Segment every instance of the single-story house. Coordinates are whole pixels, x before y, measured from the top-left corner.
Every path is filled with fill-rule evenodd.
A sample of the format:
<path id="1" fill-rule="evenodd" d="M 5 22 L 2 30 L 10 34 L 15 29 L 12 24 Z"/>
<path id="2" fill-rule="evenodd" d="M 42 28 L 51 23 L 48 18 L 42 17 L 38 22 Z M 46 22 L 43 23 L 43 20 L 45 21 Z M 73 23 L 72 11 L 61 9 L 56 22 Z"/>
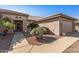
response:
<path id="1" fill-rule="evenodd" d="M 37 17 L 33 16 L 35 17 L 32 16 L 31 18 L 29 14 L 27 14 L 19 12 L 8 10 L 4 9 L 0 9 L 0 18 L 8 17 L 11 21 L 13 23 L 16 25 L 16 30 L 23 31 L 27 30 L 27 27 L 29 23 L 34 22 L 35 22 L 41 26 L 47 27 L 56 35 L 63 35 L 61 34 L 75 31 L 75 26 L 74 21 L 78 20 L 74 18 L 60 13 L 61 14 L 57 14 L 49 16 L 44 18 Z M 2 31 L 0 27 L 0 33 Z"/>
<path id="2" fill-rule="evenodd" d="M 37 23 L 41 26 L 47 27 L 56 35 L 65 35 L 67 33 L 76 31 L 75 30 L 75 25 L 74 21 L 78 20 L 74 18 L 63 14 L 61 13 L 59 14 L 57 14 L 46 17 L 42 19 L 40 19 L 42 20 Z"/>
<path id="3" fill-rule="evenodd" d="M 29 15 L 27 14 L 14 11 L 10 10 L 2 9 L 0 9 L 0 19 L 6 17 L 8 17 L 12 23 L 14 23 L 16 26 L 16 30 L 18 30 L 23 31 L 27 29 L 27 20 Z M 0 27 L 0 32 L 2 32 L 2 29 Z M 11 32 L 12 32 L 12 30 L 8 31 Z"/>

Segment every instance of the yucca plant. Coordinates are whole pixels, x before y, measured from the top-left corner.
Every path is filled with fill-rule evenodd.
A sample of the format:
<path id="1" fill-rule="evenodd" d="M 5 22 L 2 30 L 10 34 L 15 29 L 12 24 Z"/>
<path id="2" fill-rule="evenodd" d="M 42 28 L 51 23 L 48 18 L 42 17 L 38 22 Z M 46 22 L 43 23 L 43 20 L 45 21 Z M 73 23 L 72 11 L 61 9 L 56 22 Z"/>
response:
<path id="1" fill-rule="evenodd" d="M 2 18 L 0 21 L 0 25 L 3 29 L 3 35 L 5 36 L 7 34 L 8 30 L 13 29 L 15 29 L 15 24 L 12 24 L 9 19 L 10 18 L 4 17 L 6 18 Z"/>

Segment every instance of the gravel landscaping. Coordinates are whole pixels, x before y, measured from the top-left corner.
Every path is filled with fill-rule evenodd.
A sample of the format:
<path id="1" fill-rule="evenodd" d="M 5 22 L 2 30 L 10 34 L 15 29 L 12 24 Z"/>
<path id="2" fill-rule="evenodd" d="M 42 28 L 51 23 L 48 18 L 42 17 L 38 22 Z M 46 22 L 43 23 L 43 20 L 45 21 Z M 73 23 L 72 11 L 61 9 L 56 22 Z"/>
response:
<path id="1" fill-rule="evenodd" d="M 13 37 L 14 35 L 14 33 L 10 33 L 5 36 L 0 35 L 0 52 L 8 52 L 9 48 L 10 50 L 10 45 Z"/>
<path id="2" fill-rule="evenodd" d="M 26 33 L 23 33 L 26 39 L 30 45 L 39 45 L 51 43 L 55 40 L 60 39 L 58 38 L 62 38 L 62 36 L 50 35 L 49 34 L 43 35 L 43 39 L 39 40 L 35 38 L 37 37 L 33 36 L 32 37 Z"/>

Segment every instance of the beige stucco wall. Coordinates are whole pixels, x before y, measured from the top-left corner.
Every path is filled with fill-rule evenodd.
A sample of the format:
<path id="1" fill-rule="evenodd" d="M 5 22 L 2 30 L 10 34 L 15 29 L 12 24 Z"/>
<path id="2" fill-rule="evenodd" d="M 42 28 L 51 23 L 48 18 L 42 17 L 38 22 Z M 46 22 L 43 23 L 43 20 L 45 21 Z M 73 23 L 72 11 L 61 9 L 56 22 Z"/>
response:
<path id="1" fill-rule="evenodd" d="M 24 16 L 14 15 L 9 14 L 11 15 L 7 14 L 2 14 L 3 19 L 5 17 L 11 18 L 10 19 L 13 24 L 13 20 L 23 20 L 23 31 L 27 29 L 27 21 L 28 17 Z M 17 18 L 16 19 L 16 17 L 17 17 Z M 20 19 L 20 17 L 21 17 L 21 18 Z"/>
<path id="2" fill-rule="evenodd" d="M 44 26 L 49 28 L 54 34 L 59 35 L 63 33 L 73 32 L 73 31 L 75 28 L 74 29 L 75 25 L 73 25 L 74 21 L 72 20 L 67 19 L 63 18 L 58 18 L 56 19 L 50 19 L 48 23 L 48 21 L 44 21 L 44 22 L 39 24 L 40 26 Z"/>
<path id="3" fill-rule="evenodd" d="M 59 21 L 51 21 L 53 22 L 42 23 L 38 25 L 43 26 L 48 28 L 56 35 L 60 35 L 60 34 L 59 30 L 60 32 L 59 27 Z"/>

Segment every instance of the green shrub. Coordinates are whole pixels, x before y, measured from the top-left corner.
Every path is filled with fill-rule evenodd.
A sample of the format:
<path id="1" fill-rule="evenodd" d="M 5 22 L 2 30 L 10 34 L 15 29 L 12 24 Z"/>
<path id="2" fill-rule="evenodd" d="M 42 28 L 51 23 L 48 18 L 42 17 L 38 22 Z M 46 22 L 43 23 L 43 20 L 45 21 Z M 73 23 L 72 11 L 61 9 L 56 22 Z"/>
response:
<path id="1" fill-rule="evenodd" d="M 7 35 L 5 34 L 9 31 L 7 30 L 13 29 L 14 31 L 15 28 L 15 24 L 13 24 L 8 20 L 10 19 L 6 17 L 6 18 L 1 19 L 0 21 L 0 25 L 3 29 L 3 35 Z"/>
<path id="2" fill-rule="evenodd" d="M 42 27 L 38 27 L 33 29 L 32 30 L 30 33 L 31 35 L 35 35 L 36 36 L 42 34 L 43 32 L 41 28 Z"/>
<path id="3" fill-rule="evenodd" d="M 45 33 L 49 33 L 50 30 L 46 27 L 41 27 L 42 31 Z"/>
<path id="4" fill-rule="evenodd" d="M 48 28 L 44 27 L 39 27 L 32 29 L 33 30 L 29 33 L 32 35 L 38 37 L 36 38 L 41 38 L 42 37 L 44 33 L 48 31 Z"/>

